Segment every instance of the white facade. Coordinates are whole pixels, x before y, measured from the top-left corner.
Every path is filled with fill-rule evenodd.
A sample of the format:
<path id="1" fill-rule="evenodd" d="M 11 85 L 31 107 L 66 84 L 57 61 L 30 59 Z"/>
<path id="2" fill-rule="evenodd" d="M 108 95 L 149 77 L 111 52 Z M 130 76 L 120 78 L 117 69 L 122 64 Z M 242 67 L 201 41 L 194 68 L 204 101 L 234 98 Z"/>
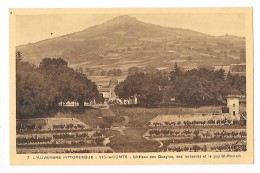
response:
<path id="1" fill-rule="evenodd" d="M 134 96 L 128 99 L 126 99 L 120 100 L 120 104 L 125 105 L 133 105 L 137 104 L 137 98 L 138 97 Z"/>
<path id="2" fill-rule="evenodd" d="M 70 102 L 72 101 L 67 101 L 66 103 L 60 102 L 57 104 L 60 106 L 68 107 L 72 107 L 79 106 L 79 103 L 76 101 Z"/>
<path id="3" fill-rule="evenodd" d="M 227 106 L 229 109 L 229 113 L 233 115 L 235 115 L 239 113 L 239 97 L 235 97 L 236 96 L 232 97 L 227 97 Z"/>

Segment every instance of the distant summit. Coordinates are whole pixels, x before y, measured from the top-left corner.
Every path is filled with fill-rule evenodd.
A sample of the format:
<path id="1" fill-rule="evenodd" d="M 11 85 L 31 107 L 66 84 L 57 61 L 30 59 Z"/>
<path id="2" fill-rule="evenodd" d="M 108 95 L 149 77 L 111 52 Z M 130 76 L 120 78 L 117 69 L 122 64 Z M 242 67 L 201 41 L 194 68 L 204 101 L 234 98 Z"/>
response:
<path id="1" fill-rule="evenodd" d="M 38 42 L 17 47 L 17 51 L 21 51 L 23 55 L 23 59 L 38 65 L 44 57 L 49 57 L 56 58 L 60 57 L 68 61 L 69 65 L 74 68 L 90 68 L 96 71 L 101 70 L 107 70 L 115 68 L 119 68 L 125 71 L 130 67 L 140 66 L 141 67 L 154 67 L 165 70 L 170 69 L 174 66 L 175 62 L 179 62 L 179 65 L 188 69 L 196 67 L 200 64 L 215 65 L 224 65 L 232 63 L 240 63 L 236 60 L 240 59 L 240 51 L 245 48 L 245 38 L 240 37 L 226 36 L 216 37 L 187 29 L 165 27 L 140 21 L 133 17 L 126 15 L 121 15 L 105 22 L 101 24 L 90 27 L 82 31 Z"/>
<path id="2" fill-rule="evenodd" d="M 139 21 L 134 17 L 131 17 L 127 15 L 122 15 L 120 16 L 119 16 L 108 21 L 105 23 L 111 23 L 115 24 L 122 23 L 130 23 L 141 22 Z"/>

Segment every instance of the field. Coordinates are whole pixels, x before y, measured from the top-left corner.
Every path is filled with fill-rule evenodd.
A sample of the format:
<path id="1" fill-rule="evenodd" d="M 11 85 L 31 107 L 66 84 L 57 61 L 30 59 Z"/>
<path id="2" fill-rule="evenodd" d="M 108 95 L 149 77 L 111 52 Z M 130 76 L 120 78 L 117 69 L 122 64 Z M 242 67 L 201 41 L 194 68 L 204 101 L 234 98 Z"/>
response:
<path id="1" fill-rule="evenodd" d="M 71 111 L 66 111 L 58 112 L 54 118 L 37 119 L 17 120 L 17 152 L 20 153 L 63 153 L 116 152 L 122 153 L 135 152 L 155 152 L 216 151 L 246 151 L 246 121 L 238 117 L 229 118 L 230 115 L 221 115 L 217 112 L 222 108 L 217 106 L 195 108 L 179 107 L 165 107 L 147 108 L 134 106 L 130 107 L 115 105 L 111 105 L 109 110 L 87 108 L 81 113 L 75 113 Z M 106 112 L 109 112 L 108 117 Z"/>
<path id="2" fill-rule="evenodd" d="M 17 120 L 16 137 L 17 154 L 26 153 L 75 153 L 104 152 L 114 152 L 110 147 L 106 146 L 105 137 L 101 130 L 87 125 L 83 122 L 74 117 L 75 118 L 61 117 L 57 118 L 45 118 L 35 119 Z"/>

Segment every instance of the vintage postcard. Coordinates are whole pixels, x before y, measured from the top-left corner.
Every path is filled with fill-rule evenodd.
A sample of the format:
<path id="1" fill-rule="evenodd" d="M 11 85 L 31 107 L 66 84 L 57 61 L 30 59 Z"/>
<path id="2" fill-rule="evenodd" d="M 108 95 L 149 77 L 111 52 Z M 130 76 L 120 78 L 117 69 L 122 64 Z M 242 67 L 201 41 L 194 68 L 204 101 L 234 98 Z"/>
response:
<path id="1" fill-rule="evenodd" d="M 12 165 L 53 165 L 128 164 L 249 164 L 254 162 L 253 136 L 253 57 L 252 8 L 181 8 L 125 9 L 10 9 L 10 155 Z"/>

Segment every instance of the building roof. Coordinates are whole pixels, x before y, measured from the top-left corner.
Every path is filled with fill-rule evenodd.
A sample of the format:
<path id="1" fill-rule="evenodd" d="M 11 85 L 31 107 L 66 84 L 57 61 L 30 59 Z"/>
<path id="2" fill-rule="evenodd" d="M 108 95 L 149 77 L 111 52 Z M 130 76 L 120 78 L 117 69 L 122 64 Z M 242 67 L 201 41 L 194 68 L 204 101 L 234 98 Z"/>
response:
<path id="1" fill-rule="evenodd" d="M 230 95 L 226 96 L 226 98 L 240 98 L 242 96 L 238 95 Z"/>
<path id="2" fill-rule="evenodd" d="M 110 92 L 110 88 L 105 87 L 107 88 L 104 87 L 102 88 L 98 88 L 98 91 L 101 92 Z"/>

